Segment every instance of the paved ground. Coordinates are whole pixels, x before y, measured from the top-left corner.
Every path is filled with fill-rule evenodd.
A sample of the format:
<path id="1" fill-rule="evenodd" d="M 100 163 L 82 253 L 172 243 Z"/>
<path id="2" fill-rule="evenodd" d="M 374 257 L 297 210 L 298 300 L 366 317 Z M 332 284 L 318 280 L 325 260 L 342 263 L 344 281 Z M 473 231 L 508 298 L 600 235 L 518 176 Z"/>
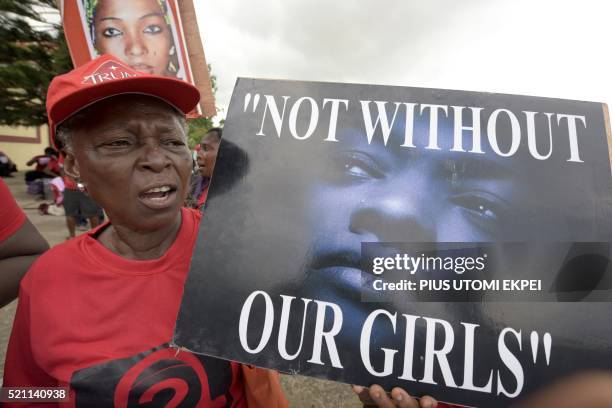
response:
<path id="1" fill-rule="evenodd" d="M 283 375 L 281 380 L 291 407 L 305 408 L 318 407 L 361 407 L 351 390 L 349 386 L 328 381 L 317 380 L 300 376 L 291 376 Z M 40 203 L 27 194 L 22 174 L 18 174 L 13 178 L 4 179 L 21 207 L 26 213 L 28 217 L 52 246 L 62 242 L 66 239 L 67 233 L 63 217 L 43 216 L 38 214 L 37 208 Z M 0 309 L 0 362 L 4 361 L 6 348 L 17 301 Z M 3 364 L 0 364 L 0 378 L 3 373 Z"/>

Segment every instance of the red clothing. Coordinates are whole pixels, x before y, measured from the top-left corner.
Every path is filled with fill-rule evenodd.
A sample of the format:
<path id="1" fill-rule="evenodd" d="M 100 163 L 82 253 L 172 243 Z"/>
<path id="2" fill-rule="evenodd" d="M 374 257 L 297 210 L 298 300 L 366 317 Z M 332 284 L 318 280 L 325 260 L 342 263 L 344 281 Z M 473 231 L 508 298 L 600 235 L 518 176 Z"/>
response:
<path id="1" fill-rule="evenodd" d="M 2 179 L 0 179 L 0 243 L 12 235 L 22 226 L 25 221 L 26 217 L 23 211 L 19 208 L 8 187 Z"/>
<path id="2" fill-rule="evenodd" d="M 30 160 L 35 162 L 36 166 L 34 171 L 43 172 L 46 170 L 48 170 L 59 175 L 60 171 L 60 161 L 56 157 L 48 155 L 37 155 Z"/>
<path id="3" fill-rule="evenodd" d="M 197 234 L 200 215 L 199 211 L 183 209 L 181 228 L 174 243 L 162 257 L 154 260 L 139 261 L 122 258 L 104 247 L 95 237 L 107 224 L 55 247 L 39 258 L 22 281 L 17 312 L 8 348 L 4 372 L 4 386 L 71 386 L 71 406 L 126 406 L 156 400 L 151 406 L 174 406 L 168 400 L 182 400 L 185 406 L 219 407 L 223 406 L 242 407 L 246 405 L 242 367 L 236 363 L 194 354 L 169 347 Z M 52 403 L 40 407 L 53 407 Z"/>
<path id="4" fill-rule="evenodd" d="M 74 190 L 79 190 L 78 185 L 73 179 L 66 175 L 64 175 L 63 178 L 65 189 Z"/>
<path id="5" fill-rule="evenodd" d="M 48 164 L 50 160 L 50 156 L 44 155 L 38 155 L 33 157 L 30 161 L 35 163 L 36 164 L 35 171 L 40 171 L 40 172 L 44 171 Z"/>
<path id="6" fill-rule="evenodd" d="M 51 157 L 49 162 L 46 167 L 47 169 L 48 170 L 58 175 L 60 174 L 61 167 L 60 166 L 60 162 L 57 158 L 53 157 Z"/>
<path id="7" fill-rule="evenodd" d="M 208 193 L 209 189 L 209 185 L 205 186 L 207 187 L 204 187 L 198 199 L 197 206 L 197 208 L 199 208 L 205 203 Z"/>
<path id="8" fill-rule="evenodd" d="M 79 190 L 77 182 L 72 179 L 72 178 L 65 174 L 61 177 L 63 178 L 64 186 L 65 189 L 74 190 Z M 64 157 L 62 156 L 61 155 L 58 161 L 58 168 L 63 168 L 64 164 Z"/>

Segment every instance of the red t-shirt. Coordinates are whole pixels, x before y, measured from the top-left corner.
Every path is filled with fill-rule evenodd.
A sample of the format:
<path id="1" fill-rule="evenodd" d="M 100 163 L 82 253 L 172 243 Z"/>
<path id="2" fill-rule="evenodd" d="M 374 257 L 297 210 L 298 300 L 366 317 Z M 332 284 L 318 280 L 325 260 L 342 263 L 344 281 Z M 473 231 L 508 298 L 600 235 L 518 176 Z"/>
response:
<path id="1" fill-rule="evenodd" d="M 25 221 L 26 217 L 23 211 L 20 209 L 4 181 L 0 178 L 0 243 L 12 235 L 22 226 Z"/>
<path id="2" fill-rule="evenodd" d="M 35 170 L 36 171 L 44 171 L 44 170 L 47 166 L 50 160 L 50 156 L 44 155 L 37 155 L 32 158 L 31 161 L 34 161 L 36 165 Z"/>
<path id="3" fill-rule="evenodd" d="M 123 407 L 151 403 L 151 407 L 171 406 L 240 407 L 246 406 L 241 366 L 236 363 L 194 354 L 169 347 L 197 234 L 200 215 L 199 211 L 183 209 L 181 228 L 174 243 L 162 257 L 154 260 L 139 261 L 122 258 L 104 247 L 95 237 L 107 224 L 53 248 L 39 258 L 22 281 L 18 307 L 7 353 L 4 374 L 4 387 L 31 386 L 68 386 L 72 389 L 70 406 L 110 406 Z M 51 408 L 54 404 L 41 404 Z"/>
<path id="4" fill-rule="evenodd" d="M 52 156 L 49 162 L 46 167 L 48 170 L 59 175 L 60 173 L 60 162 L 57 158 L 53 157 Z"/>

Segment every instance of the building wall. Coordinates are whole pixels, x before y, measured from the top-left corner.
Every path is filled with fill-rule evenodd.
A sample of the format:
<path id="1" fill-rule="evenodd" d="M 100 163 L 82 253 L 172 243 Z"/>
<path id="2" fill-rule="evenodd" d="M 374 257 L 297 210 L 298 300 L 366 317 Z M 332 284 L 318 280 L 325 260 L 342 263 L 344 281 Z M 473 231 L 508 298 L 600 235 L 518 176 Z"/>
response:
<path id="1" fill-rule="evenodd" d="M 39 127 L 12 127 L 0 126 L 0 151 L 4 152 L 17 166 L 19 171 L 24 171 L 32 168 L 26 165 L 26 162 L 36 155 L 43 154 L 45 148 L 49 146 L 49 139 L 48 128 L 46 125 Z"/>

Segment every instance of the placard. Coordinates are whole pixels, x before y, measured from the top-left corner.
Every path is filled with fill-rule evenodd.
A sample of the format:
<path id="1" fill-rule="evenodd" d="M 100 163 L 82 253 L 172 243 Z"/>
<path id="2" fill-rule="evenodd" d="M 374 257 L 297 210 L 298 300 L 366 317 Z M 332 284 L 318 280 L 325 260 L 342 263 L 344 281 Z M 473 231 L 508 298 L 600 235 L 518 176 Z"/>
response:
<path id="1" fill-rule="evenodd" d="M 174 77 L 191 83 L 198 87 L 202 96 L 201 103 L 194 115 L 214 116 L 216 113 L 209 75 L 199 34 L 195 14 L 191 0 L 167 0 L 145 0 L 131 1 L 109 0 L 59 0 L 65 34 L 73 63 L 77 67 L 102 54 L 113 54 L 136 70 L 152 74 Z"/>
<path id="2" fill-rule="evenodd" d="M 507 406 L 560 377 L 584 369 L 612 369 L 610 237 L 612 233 L 612 183 L 604 104 L 486 93 L 367 85 L 240 79 L 233 93 L 223 139 L 185 289 L 174 338 L 175 344 L 196 352 L 283 371 L 367 386 L 377 383 L 389 390 L 398 385 L 416 396 L 430 394 L 442 401 L 469 406 Z"/>

